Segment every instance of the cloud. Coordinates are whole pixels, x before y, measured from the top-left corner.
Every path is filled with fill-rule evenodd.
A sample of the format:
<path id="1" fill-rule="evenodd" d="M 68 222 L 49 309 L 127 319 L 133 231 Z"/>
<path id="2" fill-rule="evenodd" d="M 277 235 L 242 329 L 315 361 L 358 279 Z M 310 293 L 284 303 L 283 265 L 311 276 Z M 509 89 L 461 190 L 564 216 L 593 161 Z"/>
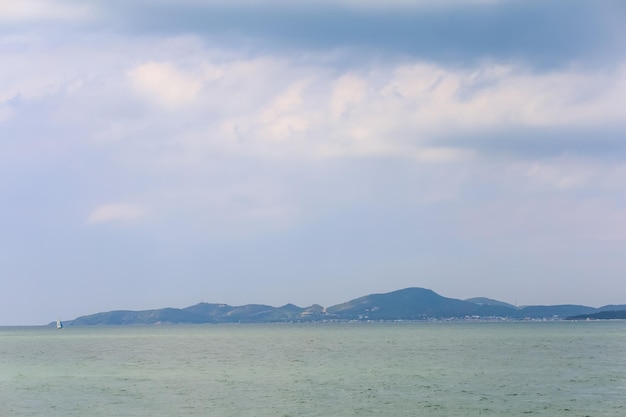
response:
<path id="1" fill-rule="evenodd" d="M 350 112 L 351 108 L 357 106 L 364 98 L 366 94 L 365 88 L 366 84 L 360 77 L 350 74 L 346 74 L 338 79 L 334 84 L 331 100 L 331 115 L 336 118 L 339 118 Z"/>
<path id="2" fill-rule="evenodd" d="M 12 75 L 0 88 L 0 107 L 5 126 L 11 119 L 24 120 L 29 109 L 35 109 L 61 129 L 82 129 L 79 137 L 91 139 L 125 159 L 134 158 L 144 164 L 200 164 L 215 153 L 254 158 L 291 158 L 306 159 L 392 157 L 435 162 L 458 160 L 478 153 L 503 152 L 518 156 L 557 155 L 566 152 L 581 154 L 622 149 L 621 133 L 625 124 L 620 110 L 626 106 L 626 64 L 597 71 L 576 66 L 537 72 L 517 61 L 483 62 L 461 67 L 419 60 L 391 61 L 351 68 L 338 67 L 334 61 L 309 61 L 305 54 L 288 57 L 281 55 L 248 56 L 245 50 L 225 50 L 212 48 L 194 36 L 143 39 L 131 47 L 118 38 L 102 34 L 97 40 L 101 47 L 85 51 L 79 64 L 67 59 L 51 59 L 73 54 L 76 48 L 85 48 L 87 44 L 59 44 L 49 53 L 41 43 L 25 61 L 10 47 L 3 71 Z M 51 71 L 36 71 L 52 62 Z M 147 105 L 137 107 L 137 96 Z M 75 108 L 81 108 L 81 118 L 76 118 Z"/>
<path id="3" fill-rule="evenodd" d="M 71 2 L 55 0 L 21 0 L 17 1 L 7 0 L 0 0 L 0 21 L 9 22 L 50 21 L 54 21 L 81 20 L 92 16 L 93 10 L 87 5 L 76 2 Z"/>
<path id="4" fill-rule="evenodd" d="M 324 68 L 293 68 L 289 62 L 283 62 L 262 75 L 263 82 L 292 83 L 276 96 L 255 95 L 259 87 L 252 85 L 247 106 L 240 108 L 228 105 L 229 97 L 222 96 L 227 110 L 217 124 L 211 123 L 202 140 L 199 136 L 188 145 L 217 147 L 258 156 L 297 154 L 318 157 L 390 155 L 401 157 L 456 156 L 465 151 L 486 151 L 504 149 L 523 151 L 585 152 L 584 143 L 591 149 L 603 143 L 607 146 L 617 146 L 610 136 L 584 135 L 585 131 L 623 129 L 624 122 L 620 109 L 626 106 L 626 78 L 623 66 L 612 72 L 591 73 L 573 68 L 537 74 L 511 64 L 487 64 L 461 69 L 445 67 L 421 62 L 396 66 L 383 66 L 369 72 L 330 73 Z M 221 82 L 230 85 L 235 83 L 229 63 L 223 63 L 225 77 L 212 87 L 219 90 Z M 578 135 L 557 137 L 564 130 L 579 130 Z M 454 139 L 463 136 L 462 142 Z"/>
<path id="5" fill-rule="evenodd" d="M 91 223 L 129 222 L 140 219 L 144 216 L 144 210 L 140 205 L 127 203 L 112 203 L 108 204 L 102 205 L 94 209 L 90 214 L 87 220 L 90 224 Z"/>
<path id="6" fill-rule="evenodd" d="M 312 51 L 351 50 L 351 62 L 365 62 L 375 56 L 398 61 L 400 56 L 451 64 L 475 63 L 486 59 L 501 60 L 518 60 L 539 69 L 567 66 L 574 62 L 592 67 L 599 62 L 619 62 L 624 58 L 625 30 L 618 16 L 625 12 L 623 3 L 618 0 L 591 2 L 582 0 L 562 1 L 430 1 L 359 2 L 349 1 L 300 2 L 247 1 L 237 2 L 150 2 L 149 6 L 139 1 L 112 7 L 111 25 L 122 32 L 166 36 L 194 33 L 205 38 L 207 42 L 222 45 L 247 45 L 265 53 L 291 53 L 305 49 Z"/>
<path id="7" fill-rule="evenodd" d="M 129 72 L 128 76 L 134 88 L 148 99 L 155 100 L 160 104 L 166 107 L 177 107 L 192 102 L 199 92 L 201 88 L 201 82 L 189 74 L 185 73 L 169 62 L 150 62 L 138 66 Z"/>

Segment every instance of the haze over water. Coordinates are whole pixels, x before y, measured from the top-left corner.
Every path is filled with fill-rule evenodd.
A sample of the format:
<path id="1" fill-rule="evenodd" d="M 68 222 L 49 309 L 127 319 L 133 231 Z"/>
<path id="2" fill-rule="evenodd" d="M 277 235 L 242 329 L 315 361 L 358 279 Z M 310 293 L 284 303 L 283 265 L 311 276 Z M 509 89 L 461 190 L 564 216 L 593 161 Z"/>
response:
<path id="1" fill-rule="evenodd" d="M 0 417 L 48 416 L 53 417 L 132 416 L 379 416 L 511 416 L 534 415 L 557 416 L 624 416 L 626 389 L 626 322 L 480 323 L 383 323 L 103 327 L 47 328 L 0 328 Z"/>

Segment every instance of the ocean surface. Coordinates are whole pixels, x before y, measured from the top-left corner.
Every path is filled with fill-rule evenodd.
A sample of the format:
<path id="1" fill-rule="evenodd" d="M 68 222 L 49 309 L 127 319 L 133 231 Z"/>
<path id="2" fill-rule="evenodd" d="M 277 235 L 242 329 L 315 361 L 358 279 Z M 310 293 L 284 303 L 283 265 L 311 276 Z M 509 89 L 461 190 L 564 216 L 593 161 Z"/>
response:
<path id="1" fill-rule="evenodd" d="M 387 416 L 626 416 L 626 321 L 592 322 L 404 323 L 348 323 L 95 327 L 70 327 L 60 330 L 50 327 L 0 327 L 0 417 L 44 416 L 48 417 L 137 416 L 143 417 L 206 416 L 224 417 L 233 416 Z"/>

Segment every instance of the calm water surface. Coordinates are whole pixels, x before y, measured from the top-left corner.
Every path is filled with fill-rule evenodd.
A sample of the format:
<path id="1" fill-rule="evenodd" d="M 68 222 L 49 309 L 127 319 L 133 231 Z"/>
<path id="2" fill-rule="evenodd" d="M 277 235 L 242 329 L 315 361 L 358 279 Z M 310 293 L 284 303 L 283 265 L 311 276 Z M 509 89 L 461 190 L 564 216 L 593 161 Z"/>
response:
<path id="1" fill-rule="evenodd" d="M 47 416 L 51 417 L 134 416 L 146 417 L 171 416 L 467 416 L 626 416 L 626 322 L 483 323 L 391 323 L 167 326 L 141 327 L 23 328 L 0 328 L 0 417 Z"/>

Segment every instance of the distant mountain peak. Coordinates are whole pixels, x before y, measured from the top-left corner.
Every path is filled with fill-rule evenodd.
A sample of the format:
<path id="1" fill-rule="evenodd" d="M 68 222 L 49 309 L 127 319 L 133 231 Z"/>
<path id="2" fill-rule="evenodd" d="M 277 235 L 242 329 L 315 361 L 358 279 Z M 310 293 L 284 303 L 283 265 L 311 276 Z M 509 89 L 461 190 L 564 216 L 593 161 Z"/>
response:
<path id="1" fill-rule="evenodd" d="M 513 308 L 517 308 L 517 307 L 511 304 L 504 302 L 484 297 L 473 297 L 475 298 L 470 298 L 465 300 L 465 301 L 481 305 L 499 306 Z"/>

